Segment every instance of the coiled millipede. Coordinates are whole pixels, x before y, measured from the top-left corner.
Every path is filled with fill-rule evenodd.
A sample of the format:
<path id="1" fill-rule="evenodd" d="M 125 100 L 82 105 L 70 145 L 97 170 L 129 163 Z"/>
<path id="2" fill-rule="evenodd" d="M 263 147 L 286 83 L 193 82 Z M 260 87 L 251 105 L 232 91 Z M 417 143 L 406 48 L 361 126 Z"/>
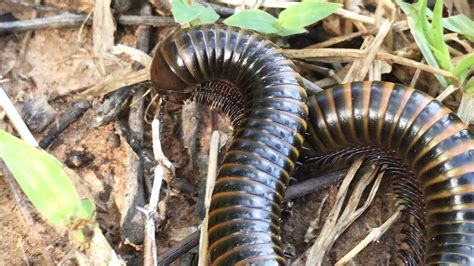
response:
<path id="1" fill-rule="evenodd" d="M 154 57 L 151 69 L 151 80 L 157 91 L 177 100 L 190 99 L 217 108 L 231 117 L 234 127 L 233 139 L 220 167 L 211 203 L 208 232 L 210 257 L 212 265 L 286 265 L 280 238 L 280 214 L 283 196 L 295 166 L 307 130 L 306 143 L 320 154 L 348 154 L 353 150 L 376 150 L 388 157 L 396 156 L 408 172 L 393 183 L 396 193 L 410 193 L 411 204 L 418 207 L 409 208 L 418 218 L 410 230 L 416 230 L 412 235 L 413 251 L 402 255 L 406 264 L 440 264 L 449 263 L 474 264 L 474 138 L 460 119 L 447 108 L 429 96 L 412 88 L 385 82 L 356 82 L 335 87 L 308 98 L 293 64 L 276 45 L 254 32 L 220 25 L 196 27 L 178 31 L 161 43 Z"/>

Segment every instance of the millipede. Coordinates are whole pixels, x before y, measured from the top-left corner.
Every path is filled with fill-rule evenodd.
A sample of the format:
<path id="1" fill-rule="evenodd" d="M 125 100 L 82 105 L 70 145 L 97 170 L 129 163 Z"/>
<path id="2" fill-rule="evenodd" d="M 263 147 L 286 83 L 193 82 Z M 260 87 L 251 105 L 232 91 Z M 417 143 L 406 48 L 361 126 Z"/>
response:
<path id="1" fill-rule="evenodd" d="M 163 41 L 156 50 L 151 67 L 151 80 L 154 87 L 167 100 L 182 103 L 186 100 L 192 100 L 218 109 L 230 117 L 234 127 L 232 140 L 220 166 L 211 202 L 208 230 L 210 259 L 212 265 L 286 265 L 280 234 L 280 217 L 283 195 L 295 168 L 303 145 L 310 148 L 317 156 L 312 162 L 325 158 L 331 160 L 349 158 L 356 153 L 376 154 L 370 160 L 380 159 L 399 175 L 391 181 L 395 194 L 408 199 L 406 213 L 416 218 L 406 229 L 406 240 L 411 250 L 400 250 L 400 257 L 406 265 L 431 264 L 474 264 L 474 139 L 467 127 L 453 112 L 428 95 L 409 87 L 387 82 L 357 82 L 340 85 L 308 97 L 294 65 L 275 44 L 255 32 L 222 25 L 208 25 L 179 30 Z"/>

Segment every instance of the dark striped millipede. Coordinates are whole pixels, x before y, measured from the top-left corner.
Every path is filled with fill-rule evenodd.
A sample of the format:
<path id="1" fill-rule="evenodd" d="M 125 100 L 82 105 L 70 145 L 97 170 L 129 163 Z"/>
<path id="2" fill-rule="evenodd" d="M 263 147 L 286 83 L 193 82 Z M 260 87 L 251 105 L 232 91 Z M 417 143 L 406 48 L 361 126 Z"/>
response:
<path id="1" fill-rule="evenodd" d="M 280 235 L 280 214 L 283 196 L 300 154 L 303 144 L 322 158 L 349 158 L 355 153 L 369 153 L 369 160 L 385 159 L 389 170 L 400 174 L 391 183 L 397 196 L 407 199 L 407 213 L 415 218 L 405 233 L 411 250 L 400 250 L 400 257 L 406 265 L 459 263 L 474 264 L 474 138 L 467 128 L 453 112 L 429 96 L 412 88 L 386 82 L 355 82 L 328 89 L 314 96 L 308 97 L 293 63 L 285 57 L 281 49 L 263 37 L 251 31 L 219 25 L 196 27 L 178 31 L 161 43 L 155 54 L 151 68 L 151 80 L 157 91 L 171 100 L 181 102 L 188 99 L 214 107 L 229 115 L 234 125 L 233 138 L 219 169 L 211 203 L 208 231 L 211 265 L 286 265 Z"/>

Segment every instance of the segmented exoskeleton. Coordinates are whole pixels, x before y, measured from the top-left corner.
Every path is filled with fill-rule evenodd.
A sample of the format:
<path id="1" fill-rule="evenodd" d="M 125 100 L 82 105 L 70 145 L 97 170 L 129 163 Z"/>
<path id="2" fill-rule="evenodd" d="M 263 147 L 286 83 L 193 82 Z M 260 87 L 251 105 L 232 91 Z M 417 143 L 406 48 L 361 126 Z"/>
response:
<path id="1" fill-rule="evenodd" d="M 218 108 L 230 116 L 234 125 L 233 139 L 220 167 L 211 203 L 209 218 L 209 250 L 212 265 L 257 264 L 286 265 L 280 239 L 280 211 L 284 192 L 295 167 L 303 141 L 307 120 L 309 122 L 307 142 L 320 154 L 332 154 L 337 151 L 344 156 L 349 152 L 363 149 L 380 151 L 389 161 L 396 156 L 408 172 L 392 182 L 397 195 L 409 195 L 408 209 L 417 220 L 407 234 L 413 250 L 402 256 L 407 264 L 416 263 L 423 259 L 429 264 L 446 262 L 474 263 L 474 197 L 474 140 L 464 124 L 448 109 L 430 97 L 411 88 L 384 82 L 357 82 L 326 90 L 308 100 L 300 77 L 291 61 L 286 58 L 277 46 L 254 32 L 225 26 L 216 25 L 196 27 L 178 31 L 161 43 L 155 55 L 151 69 L 152 84 L 159 92 L 179 101 L 189 99 Z M 400 166 L 392 165 L 392 170 L 401 170 Z"/>
<path id="2" fill-rule="evenodd" d="M 308 105 L 310 110 L 307 140 L 319 154 L 331 154 L 335 157 L 342 158 L 354 151 L 361 151 L 373 158 L 381 156 L 389 165 L 388 171 L 396 172 L 397 176 L 392 181 L 395 193 L 406 200 L 407 210 L 415 219 L 406 232 L 406 242 L 410 244 L 412 251 L 402 250 L 402 258 L 406 264 L 421 264 L 424 256 L 425 264 L 446 262 L 474 264 L 474 219 L 474 138 L 467 128 L 455 114 L 431 97 L 415 89 L 387 82 L 354 82 L 326 90 L 310 98 Z M 406 171 L 400 171 L 400 167 L 390 163 L 386 158 L 395 157 L 401 160 L 402 165 L 406 166 Z"/>

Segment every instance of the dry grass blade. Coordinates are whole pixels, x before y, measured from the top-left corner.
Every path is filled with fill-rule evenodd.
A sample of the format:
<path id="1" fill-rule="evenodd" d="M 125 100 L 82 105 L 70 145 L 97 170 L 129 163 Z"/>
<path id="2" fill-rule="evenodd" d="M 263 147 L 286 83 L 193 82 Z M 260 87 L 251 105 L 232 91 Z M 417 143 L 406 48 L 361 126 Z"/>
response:
<path id="1" fill-rule="evenodd" d="M 3 88 L 0 84 L 0 107 L 2 107 L 10 121 L 22 139 L 27 143 L 35 147 L 38 147 L 38 143 L 30 131 L 18 112 L 15 107 L 13 103 L 3 89 Z"/>
<path id="2" fill-rule="evenodd" d="M 337 239 L 350 225 L 354 221 L 368 208 L 374 198 L 382 179 L 383 173 L 378 173 L 381 167 L 375 167 L 365 173 L 358 182 L 350 197 L 346 202 L 346 196 L 348 192 L 349 186 L 357 171 L 359 170 L 363 160 L 361 159 L 354 162 L 339 190 L 336 198 L 336 202 L 328 217 L 320 234 L 311 248 L 308 257 L 306 264 L 307 266 L 314 265 L 321 265 L 325 254 L 327 253 Z M 361 199 L 363 192 L 373 181 L 376 176 L 375 181 L 367 198 L 362 206 L 357 208 Z M 347 205 L 342 213 L 341 212 L 342 206 L 345 201 Z"/>
<path id="3" fill-rule="evenodd" d="M 364 160 L 360 159 L 353 163 L 341 185 L 336 197 L 337 199 L 335 204 L 333 208 L 327 218 L 324 226 L 318 238 L 311 249 L 308 261 L 307 261 L 306 265 L 317 265 L 310 263 L 315 263 L 315 259 L 312 260 L 311 258 L 314 258 L 319 250 L 318 249 L 322 244 L 320 239 L 325 239 L 321 236 L 324 236 L 330 233 L 329 228 L 334 228 L 336 224 L 339 214 L 350 184 L 356 173 L 359 169 Z"/>
<path id="4" fill-rule="evenodd" d="M 132 60 L 139 62 L 142 66 L 147 66 L 151 65 L 152 59 L 152 57 L 140 50 L 132 47 L 120 44 L 117 45 L 112 47 L 112 54 L 119 54 L 124 53 L 130 56 Z"/>
<path id="5" fill-rule="evenodd" d="M 373 228 L 367 236 L 357 245 L 348 253 L 342 258 L 336 262 L 335 266 L 341 266 L 347 263 L 361 251 L 371 243 L 371 242 L 376 241 L 390 228 L 393 223 L 397 221 L 401 214 L 401 211 L 405 208 L 402 204 L 396 211 L 392 216 L 379 227 Z"/>
<path id="6" fill-rule="evenodd" d="M 460 88 L 456 86 L 452 85 L 448 86 L 445 90 L 443 90 L 441 94 L 436 97 L 436 101 L 437 100 L 440 102 L 442 102 L 453 93 L 459 90 Z"/>
<path id="7" fill-rule="evenodd" d="M 93 18 L 93 35 L 94 51 L 99 54 L 105 53 L 111 49 L 114 44 L 114 39 L 115 25 L 111 10 L 110 11 L 111 0 L 96 0 L 96 4 L 94 13 Z"/>
<path id="8" fill-rule="evenodd" d="M 464 92 L 462 96 L 460 105 L 457 113 L 458 115 L 464 123 L 468 124 L 473 121 L 474 121 L 474 93 L 472 92 Z"/>
<path id="9" fill-rule="evenodd" d="M 208 236 L 207 231 L 208 227 L 209 211 L 212 194 L 217 174 L 218 152 L 219 151 L 220 135 L 218 131 L 214 131 L 211 136 L 208 169 L 206 184 L 206 189 L 204 201 L 205 211 L 205 216 L 201 226 L 201 232 L 199 242 L 199 265 L 204 266 L 208 265 Z"/>
<path id="10" fill-rule="evenodd" d="M 348 75 L 344 79 L 345 82 L 359 81 L 364 79 L 367 74 L 369 68 L 372 64 L 375 58 L 377 53 L 380 49 L 380 45 L 381 46 L 384 39 L 387 35 L 390 30 L 394 20 L 385 20 L 382 24 L 376 36 L 367 47 L 364 51 L 365 56 L 359 59 L 354 62 L 350 70 Z"/>
<path id="11" fill-rule="evenodd" d="M 155 226 L 154 215 L 158 205 L 159 199 L 159 195 L 161 186 L 163 179 L 164 170 L 162 165 L 158 164 L 154 171 L 154 179 L 148 209 L 146 213 L 145 233 L 144 250 L 144 265 L 157 265 L 157 253 L 155 235 Z M 152 132 L 153 148 L 155 159 L 159 159 L 162 153 L 161 149 L 160 136 L 159 127 L 160 129 L 160 123 L 158 119 L 154 119 L 152 123 Z"/>
<path id="12" fill-rule="evenodd" d="M 365 54 L 364 51 L 359 50 L 355 49 L 348 49 L 340 48 L 342 49 L 332 48 L 322 48 L 320 49 L 288 49 L 284 50 L 284 53 L 291 58 L 302 59 L 308 59 L 329 58 L 327 57 L 336 58 L 342 58 L 348 61 L 351 61 L 358 58 L 362 58 Z M 375 58 L 375 59 L 384 61 L 388 63 L 393 63 L 402 65 L 418 69 L 435 74 L 437 74 L 457 80 L 457 77 L 451 72 L 447 71 L 434 67 L 409 59 L 395 55 L 384 52 L 377 52 Z"/>
<path id="13" fill-rule="evenodd" d="M 150 71 L 148 66 L 146 68 L 136 71 L 131 70 L 131 69 L 123 71 L 118 71 L 109 75 L 106 80 L 88 89 L 83 92 L 82 95 L 87 96 L 100 96 L 117 90 L 121 88 L 146 81 L 150 79 Z"/>

